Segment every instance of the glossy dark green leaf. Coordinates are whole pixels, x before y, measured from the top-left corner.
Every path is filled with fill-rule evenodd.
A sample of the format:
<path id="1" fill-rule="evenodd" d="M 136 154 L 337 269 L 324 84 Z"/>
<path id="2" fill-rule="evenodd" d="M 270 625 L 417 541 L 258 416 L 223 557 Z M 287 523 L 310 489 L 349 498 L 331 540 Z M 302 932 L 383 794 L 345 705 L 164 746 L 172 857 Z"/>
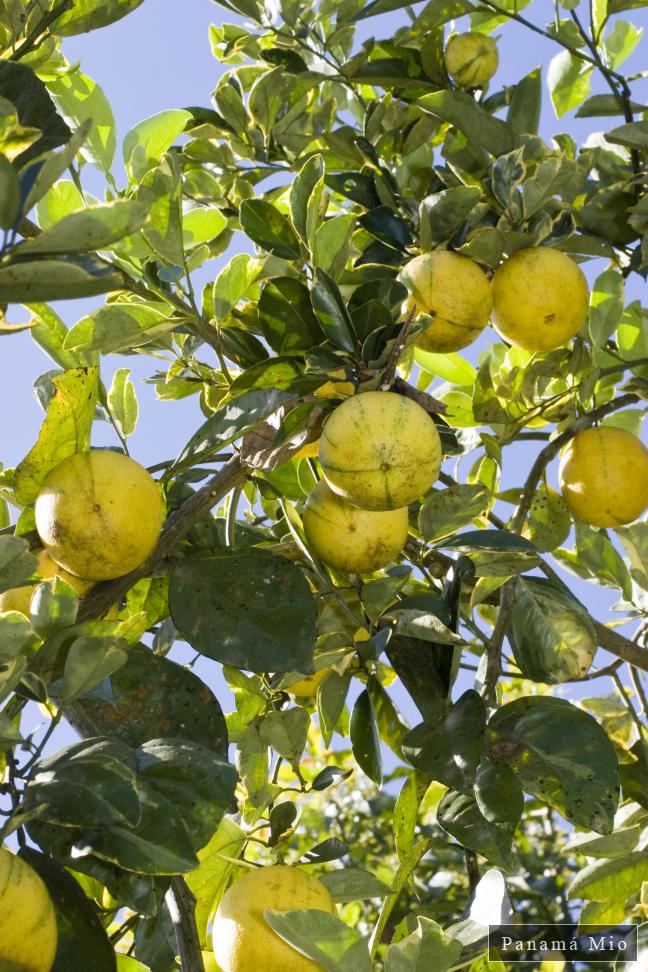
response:
<path id="1" fill-rule="evenodd" d="M 290 202 L 292 222 L 297 232 L 305 244 L 309 245 L 318 218 L 319 220 L 323 188 L 324 165 L 322 155 L 316 155 L 308 159 L 295 178 L 292 184 L 290 194 Z"/>
<path id="2" fill-rule="evenodd" d="M 283 834 L 289 832 L 295 823 L 299 815 L 298 807 L 293 802 L 285 801 L 275 805 L 270 813 L 269 821 L 270 825 L 270 835 L 269 842 L 270 846 L 275 846 Z"/>
<path id="3" fill-rule="evenodd" d="M 484 817 L 491 823 L 507 823 L 516 827 L 520 819 L 524 808 L 524 797 L 522 788 L 513 769 L 504 762 L 494 762 L 485 758 L 477 769 L 475 777 L 475 795 L 478 806 Z"/>
<path id="4" fill-rule="evenodd" d="M 378 785 L 382 784 L 382 755 L 374 711 L 369 692 L 365 689 L 359 695 L 354 705 L 350 722 L 350 736 L 352 749 L 355 760 L 370 779 Z"/>
<path id="5" fill-rule="evenodd" d="M 373 236 L 384 243 L 396 249 L 403 250 L 412 242 L 411 232 L 408 225 L 402 217 L 388 206 L 382 205 L 368 211 L 359 219 L 359 223 Z"/>
<path id="6" fill-rule="evenodd" d="M 331 786 L 343 781 L 351 775 L 352 770 L 344 770 L 336 766 L 327 766 L 319 772 L 313 780 L 311 784 L 312 789 L 318 791 L 327 789 Z"/>
<path id="7" fill-rule="evenodd" d="M 0 303 L 34 303 L 94 296 L 124 288 L 124 279 L 120 272 L 94 257 L 86 256 L 31 260 L 3 266 L 0 270 Z"/>
<path id="8" fill-rule="evenodd" d="M 224 813 L 232 804 L 237 777 L 234 767 L 223 761 L 210 749 L 194 741 L 168 738 L 152 740 L 143 744 L 135 753 L 135 767 L 141 786 L 142 780 L 157 794 L 163 797 L 174 806 L 184 821 L 196 852 L 205 845 L 214 833 Z"/>
<path id="9" fill-rule="evenodd" d="M 300 248 L 299 241 L 288 219 L 277 208 L 267 201 L 258 199 L 244 201 L 240 206 L 239 217 L 244 232 L 256 243 L 264 249 L 283 259 L 291 260 L 300 258 Z"/>
<path id="10" fill-rule="evenodd" d="M 272 349 L 278 354 L 293 354 L 297 352 L 309 350 L 313 345 L 321 343 L 324 339 L 324 334 L 314 313 L 308 288 L 296 278 L 280 277 L 265 283 L 258 305 L 260 322 L 264 337 Z"/>
<path id="11" fill-rule="evenodd" d="M 530 541 L 518 535 L 505 530 L 479 530 L 465 532 L 449 540 L 437 544 L 439 547 L 464 551 L 479 550 L 509 551 L 513 552 L 534 553 L 536 548 Z"/>
<path id="12" fill-rule="evenodd" d="M 337 860 L 345 856 L 349 853 L 349 847 L 342 841 L 336 838 L 329 838 L 305 852 L 301 859 L 301 863 L 308 864 L 312 863 L 317 864 L 326 863 L 333 860 Z"/>
<path id="13" fill-rule="evenodd" d="M 604 834 L 611 833 L 619 796 L 619 770 L 615 750 L 605 731 L 594 718 L 564 699 L 548 696 L 536 696 L 518 699 L 503 706 L 492 717 L 489 723 L 488 753 L 491 759 L 504 761 L 515 769 L 523 789 L 555 808 L 568 820 L 578 826 Z"/>
<path id="14" fill-rule="evenodd" d="M 350 683 L 350 676 L 340 676 L 337 672 L 333 671 L 328 674 L 319 687 L 317 697 L 318 719 L 324 742 L 328 746 L 338 723 L 344 707 Z"/>
<path id="15" fill-rule="evenodd" d="M 311 291 L 311 298 L 313 309 L 326 336 L 336 347 L 346 351 L 353 352 L 356 348 L 356 343 L 352 321 L 341 293 L 336 283 L 325 271 L 318 269 L 315 273 Z"/>
<path id="16" fill-rule="evenodd" d="M 307 581 L 299 568 L 285 559 L 257 548 L 237 551 L 230 550 L 209 556 L 195 555 L 180 561 L 171 573 L 170 602 L 172 617 L 178 629 L 195 649 L 212 658 L 239 668 L 262 672 L 312 671 L 312 657 L 317 633 L 315 603 Z"/>
<path id="17" fill-rule="evenodd" d="M 16 169 L 3 154 L 0 158 L 0 228 L 5 229 L 12 227 L 18 218 L 21 207 L 21 187 Z"/>
<path id="18" fill-rule="evenodd" d="M 427 196 L 419 206 L 420 241 L 422 250 L 430 250 L 440 243 L 447 241 L 464 222 L 469 214 L 483 196 L 479 187 L 469 186 L 456 186 Z"/>
<path id="19" fill-rule="evenodd" d="M 48 151 L 64 144 L 71 135 L 70 129 L 57 112 L 45 85 L 29 66 L 3 58 L 0 62 L 0 97 L 10 102 L 16 109 L 20 124 L 25 127 L 34 127 L 41 131 L 41 137 L 17 157 L 15 161 L 18 167 Z"/>
<path id="20" fill-rule="evenodd" d="M 484 701 L 475 691 L 469 690 L 452 706 L 438 724 L 430 726 L 423 723 L 408 733 L 402 746 L 406 757 L 416 769 L 433 779 L 462 792 L 470 792 L 474 781 L 476 770 L 483 756 L 486 713 Z"/>
<path id="21" fill-rule="evenodd" d="M 55 907 L 58 936 L 58 945 L 55 960 L 51 972 L 77 972 L 80 968 L 88 972 L 117 972 L 115 952 L 97 912 L 75 879 L 71 876 L 50 857 L 29 847 L 23 847 L 18 855 L 31 866 L 45 883 Z"/>
<path id="22" fill-rule="evenodd" d="M 485 857 L 493 863 L 508 870 L 512 867 L 511 848 L 515 828 L 509 824 L 489 822 L 482 814 L 476 801 L 473 796 L 457 792 L 451 789 L 444 794 L 438 807 L 437 816 L 439 825 L 464 846 Z"/>
<path id="23" fill-rule="evenodd" d="M 109 702 L 87 698 L 83 704 L 83 718 L 95 733 L 101 735 L 113 735 L 135 749 L 149 740 L 170 736 L 196 741 L 207 747 L 222 758 L 226 758 L 228 742 L 225 722 L 220 705 L 212 691 L 200 678 L 187 668 L 142 646 L 137 646 L 130 650 L 126 665 L 111 676 L 111 685 L 114 698 Z"/>

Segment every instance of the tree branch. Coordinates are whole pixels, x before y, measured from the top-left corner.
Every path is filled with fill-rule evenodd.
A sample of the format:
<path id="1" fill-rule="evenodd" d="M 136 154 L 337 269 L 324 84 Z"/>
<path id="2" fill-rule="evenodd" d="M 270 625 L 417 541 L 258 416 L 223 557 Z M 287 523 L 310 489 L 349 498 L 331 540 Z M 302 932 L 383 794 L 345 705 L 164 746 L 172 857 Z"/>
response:
<path id="1" fill-rule="evenodd" d="M 68 10 L 72 8 L 73 4 L 73 0 L 62 0 L 62 2 L 48 13 L 44 15 L 20 46 L 10 55 L 9 60 L 13 61 L 17 61 L 36 48 L 40 44 L 39 39 L 54 22 Z"/>
<path id="2" fill-rule="evenodd" d="M 446 413 L 447 407 L 442 403 L 426 392 L 418 390 L 403 379 L 397 376 L 394 380 L 393 387 L 398 393 L 413 400 L 423 408 L 428 413 L 442 415 Z"/>
<path id="3" fill-rule="evenodd" d="M 178 946 L 181 967 L 184 972 L 205 972 L 195 918 L 195 900 L 183 878 L 179 876 L 171 878 L 171 884 L 166 896 L 166 904 L 173 924 Z"/>
<path id="4" fill-rule="evenodd" d="M 501 672 L 501 662 L 502 648 L 508 626 L 511 611 L 514 602 L 513 595 L 512 580 L 508 580 L 500 589 L 500 601 L 497 619 L 486 649 L 486 670 L 480 694 L 489 705 L 495 701 L 496 686 Z"/>

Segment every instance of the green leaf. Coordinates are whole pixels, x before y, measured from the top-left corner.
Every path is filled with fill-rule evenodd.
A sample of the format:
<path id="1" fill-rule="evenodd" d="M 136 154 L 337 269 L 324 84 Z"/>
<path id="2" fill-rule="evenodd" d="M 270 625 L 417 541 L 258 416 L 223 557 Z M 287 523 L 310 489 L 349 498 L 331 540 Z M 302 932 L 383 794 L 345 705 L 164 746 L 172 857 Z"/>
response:
<path id="1" fill-rule="evenodd" d="M 208 929 L 227 885 L 234 866 L 234 862 L 243 852 L 245 845 L 245 834 L 238 824 L 228 817 L 223 817 L 216 831 L 208 843 L 198 853 L 199 866 L 185 875 L 185 881 L 196 900 L 196 922 L 201 946 L 208 947 L 210 940 Z"/>
<path id="2" fill-rule="evenodd" d="M 87 697 L 83 704 L 85 718 L 97 734 L 109 734 L 136 749 L 148 740 L 166 737 L 178 737 L 207 745 L 222 759 L 227 758 L 228 744 L 226 726 L 220 705 L 210 688 L 189 669 L 142 646 L 136 646 L 129 651 L 127 663 L 111 676 L 112 697 L 108 700 Z"/>
<path id="3" fill-rule="evenodd" d="M 303 166 L 293 181 L 290 192 L 290 202 L 292 223 L 303 242 L 308 246 L 314 236 L 321 215 L 324 185 L 324 167 L 322 155 L 313 155 Z"/>
<path id="4" fill-rule="evenodd" d="M 183 241 L 186 249 L 215 239 L 227 227 L 227 219 L 216 207 L 196 207 L 186 212 L 183 217 Z"/>
<path id="5" fill-rule="evenodd" d="M 70 214 L 39 235 L 22 243 L 19 250 L 20 254 L 38 254 L 83 253 L 105 248 L 142 227 L 147 218 L 146 209 L 139 203 L 128 200 L 118 200 L 104 205 L 98 205 Z"/>
<path id="6" fill-rule="evenodd" d="M 311 298 L 313 309 L 326 336 L 336 347 L 353 353 L 356 349 L 356 342 L 353 323 L 338 286 L 332 278 L 324 271 L 316 268 L 314 275 L 311 291 Z"/>
<path id="7" fill-rule="evenodd" d="M 31 68 L 24 64 L 2 58 L 0 62 L 0 97 L 15 107 L 21 127 L 40 129 L 41 136 L 13 160 L 19 168 L 32 159 L 38 158 L 45 153 L 67 142 L 71 134 L 68 127 L 58 114 L 44 84 Z"/>
<path id="8" fill-rule="evenodd" d="M 625 124 L 613 129 L 605 134 L 605 139 L 612 144 L 619 144 L 631 149 L 644 150 L 648 147 L 648 121 L 643 120 Z"/>
<path id="9" fill-rule="evenodd" d="M 85 204 L 83 196 L 72 180 L 62 180 L 51 186 L 37 204 L 36 211 L 39 225 L 43 230 L 48 229 L 57 222 L 71 213 L 83 209 Z"/>
<path id="10" fill-rule="evenodd" d="M 54 260 L 34 260 L 11 264 L 0 268 L 0 303 L 29 303 L 93 296 L 122 289 L 124 285 L 124 279 L 119 271 L 92 257 L 75 258 L 71 257 Z"/>
<path id="11" fill-rule="evenodd" d="M 353 929 L 336 916 L 314 909 L 283 912 L 268 910 L 264 912 L 265 919 L 272 929 L 287 943 L 327 972 L 371 972 L 371 962 L 366 941 Z"/>
<path id="12" fill-rule="evenodd" d="M 422 723 L 407 734 L 403 744 L 403 752 L 413 766 L 428 777 L 460 792 L 471 792 L 477 768 L 483 756 L 486 713 L 484 702 L 475 691 L 469 690 L 454 704 L 436 725 L 432 726 Z"/>
<path id="13" fill-rule="evenodd" d="M 65 36 L 70 36 L 94 30 L 108 25 L 119 20 L 140 6 L 143 0 L 75 0 L 74 7 L 55 20 L 51 28 L 52 32 Z"/>
<path id="14" fill-rule="evenodd" d="M 428 196 L 421 202 L 419 209 L 420 245 L 423 251 L 432 250 L 439 244 L 447 241 L 465 221 L 468 215 L 482 198 L 482 190 L 472 186 L 456 186 Z"/>
<path id="15" fill-rule="evenodd" d="M 319 879 L 326 887 L 336 903 L 344 903 L 375 898 L 383 898 L 390 893 L 390 888 L 370 872 L 358 867 L 344 867 L 329 871 L 321 875 Z"/>
<path id="16" fill-rule="evenodd" d="M 307 674 L 312 671 L 312 656 L 317 631 L 315 603 L 306 579 L 300 569 L 290 562 L 261 549 L 229 550 L 205 556 L 199 554 L 184 558 L 172 570 L 169 596 L 172 617 L 177 628 L 194 648 L 207 656 L 236 667 L 259 672 L 286 672 L 295 670 Z"/>
<path id="17" fill-rule="evenodd" d="M 182 197 L 182 181 L 178 163 L 173 155 L 167 155 L 158 166 L 151 168 L 144 176 L 137 192 L 138 202 L 144 206 L 148 212 L 148 220 L 143 232 L 144 238 L 155 252 L 166 262 L 174 266 L 182 266 L 184 258 L 181 203 Z"/>
<path id="18" fill-rule="evenodd" d="M 64 351 L 63 346 L 68 330 L 61 318 L 53 309 L 46 304 L 31 304 L 27 307 L 33 315 L 34 325 L 30 330 L 30 334 L 38 346 L 42 348 L 59 367 L 65 370 L 69 370 L 89 363 L 83 354 Z"/>
<path id="19" fill-rule="evenodd" d="M 299 763 L 305 747 L 311 718 L 305 708 L 294 706 L 289 708 L 268 713 L 260 724 L 259 734 L 262 741 L 290 763 L 297 773 Z"/>
<path id="20" fill-rule="evenodd" d="M 298 259 L 300 255 L 300 248 L 299 241 L 287 217 L 269 202 L 259 199 L 243 200 L 240 207 L 239 216 L 242 229 L 250 239 L 266 250 L 283 259 L 290 260 Z"/>
<path id="21" fill-rule="evenodd" d="M 429 352 L 415 348 L 414 357 L 417 364 L 426 371 L 454 384 L 473 386 L 477 377 L 477 373 L 474 367 L 456 352 L 445 354 Z"/>
<path id="22" fill-rule="evenodd" d="M 279 354 L 293 354 L 310 349 L 324 340 L 324 334 L 314 313 L 308 289 L 301 281 L 290 277 L 278 277 L 264 285 L 258 305 L 259 318 L 264 337 L 273 351 Z"/>
<path id="23" fill-rule="evenodd" d="M 126 135 L 123 145 L 123 157 L 128 171 L 133 175 L 141 177 L 153 163 L 159 162 L 185 128 L 192 116 L 190 112 L 180 109 L 167 109 L 137 123 Z"/>
<path id="24" fill-rule="evenodd" d="M 382 782 L 382 756 L 377 726 L 373 706 L 369 692 L 365 688 L 356 699 L 351 716 L 350 727 L 350 736 L 352 749 L 354 757 L 359 766 L 373 782 L 380 786 Z"/>
<path id="25" fill-rule="evenodd" d="M 53 579 L 37 586 L 31 599 L 30 614 L 32 626 L 43 640 L 63 628 L 67 628 L 75 622 L 78 608 L 78 599 L 72 587 L 56 575 Z"/>
<path id="26" fill-rule="evenodd" d="M 596 631 L 588 612 L 569 592 L 554 585 L 545 579 L 536 577 L 518 578 L 514 582 L 514 602 L 511 612 L 508 634 L 518 666 L 525 677 L 552 684 L 583 677 L 590 668 L 598 643 Z"/>
<path id="27" fill-rule="evenodd" d="M 66 703 L 80 697 L 98 685 L 124 665 L 129 658 L 120 639 L 82 636 L 74 640 L 67 653 L 63 675 L 62 701 Z"/>
<path id="28" fill-rule="evenodd" d="M 591 306 L 588 327 L 592 343 L 597 347 L 603 347 L 605 343 L 616 330 L 624 311 L 624 279 L 621 273 L 614 270 L 607 270 L 598 276 L 591 292 L 590 301 Z"/>
<path id="29" fill-rule="evenodd" d="M 618 20 L 613 23 L 612 28 L 604 38 L 602 46 L 607 55 L 608 64 L 613 70 L 617 70 L 635 50 L 643 35 L 643 27 L 639 28 L 630 22 Z"/>
<path id="30" fill-rule="evenodd" d="M 512 867 L 511 848 L 515 827 L 507 822 L 490 822 L 483 815 L 474 797 L 448 789 L 442 798 L 437 811 L 437 819 L 440 826 L 449 834 L 454 837 L 464 846 L 485 857 L 495 864 L 508 870 Z"/>
<path id="31" fill-rule="evenodd" d="M 520 820 L 524 809 L 524 795 L 520 784 L 514 771 L 505 763 L 484 759 L 476 770 L 474 793 L 478 807 L 485 819 L 491 823 L 504 823 L 516 827 Z"/>
<path id="32" fill-rule="evenodd" d="M 122 435 L 125 439 L 135 431 L 137 423 L 139 409 L 134 385 L 130 378 L 131 370 L 125 368 L 116 370 L 107 398 L 112 417 Z"/>
<path id="33" fill-rule="evenodd" d="M 72 163 L 84 142 L 90 129 L 90 121 L 82 124 L 76 132 L 75 131 L 59 153 L 50 153 L 45 159 L 42 165 L 34 164 L 35 177 L 30 187 L 23 206 L 24 211 L 27 212 L 42 198 L 44 194 L 51 190 Z M 79 208 L 83 208 L 83 198 L 81 195 L 81 204 Z"/>
<path id="34" fill-rule="evenodd" d="M 424 539 L 434 542 L 451 535 L 467 525 L 487 509 L 489 502 L 489 491 L 479 484 L 460 484 L 431 493 L 419 512 L 419 528 Z"/>
<path id="35" fill-rule="evenodd" d="M 417 107 L 456 127 L 465 135 L 469 142 L 485 149 L 494 156 L 502 155 L 514 149 L 514 134 L 507 124 L 489 114 L 466 92 L 453 90 L 441 90 L 423 96 L 417 99 Z"/>
<path id="36" fill-rule="evenodd" d="M 23 584 L 31 578 L 36 572 L 37 560 L 30 552 L 28 543 L 19 537 L 9 536 L 0 536 L 0 592 L 6 591 Z M 3 654 L 6 649 L 4 643 L 0 646 Z"/>
<path id="37" fill-rule="evenodd" d="M 462 551 L 481 550 L 506 551 L 528 553 L 534 553 L 535 549 L 531 542 L 507 530 L 495 530 L 488 529 L 465 532 L 449 540 L 436 545 L 448 549 L 454 549 Z"/>
<path id="38" fill-rule="evenodd" d="M 91 124 L 88 130 L 86 139 L 81 149 L 81 153 L 86 160 L 97 166 L 105 172 L 109 172 L 114 159 L 116 148 L 116 129 L 114 116 L 109 102 L 100 86 L 93 80 L 79 70 L 72 70 L 48 82 L 48 89 L 61 114 L 72 129 L 77 129 L 89 120 Z"/>
<path id="39" fill-rule="evenodd" d="M 594 95 L 582 104 L 576 113 L 576 118 L 603 117 L 610 117 L 624 114 L 624 106 L 622 98 L 618 95 L 608 94 Z M 631 105 L 634 112 L 642 110 L 642 106 L 634 101 Z"/>
<path id="40" fill-rule="evenodd" d="M 14 167 L 4 155 L 0 155 L 0 228 L 5 229 L 11 228 L 19 217 L 22 200 L 21 187 L 17 172 Z"/>
<path id="41" fill-rule="evenodd" d="M 226 266 L 219 272 L 213 287 L 213 315 L 217 322 L 227 317 L 259 276 L 263 269 L 264 262 L 245 253 L 235 254 Z"/>
<path id="42" fill-rule="evenodd" d="M 117 972 L 115 953 L 97 912 L 83 892 L 77 881 L 72 877 L 50 857 L 29 847 L 23 847 L 19 852 L 19 856 L 34 869 L 45 884 L 54 905 L 58 936 L 58 944 L 52 972 L 70 972 L 74 969 L 83 969 L 87 972 Z"/>
<path id="43" fill-rule="evenodd" d="M 543 481 L 538 487 L 532 501 L 523 531 L 523 535 L 532 542 L 539 552 L 552 552 L 566 540 L 571 530 L 571 516 L 564 500 L 559 493 Z"/>
<path id="44" fill-rule="evenodd" d="M 540 66 L 532 71 L 518 82 L 513 89 L 507 116 L 507 123 L 516 134 L 537 134 L 540 121 L 542 102 L 542 70 Z"/>
<path id="45" fill-rule="evenodd" d="M 564 699 L 548 696 L 520 698 L 503 706 L 493 715 L 489 723 L 490 739 L 487 748 L 492 759 L 506 761 L 516 772 L 525 790 L 554 808 L 575 825 L 606 834 L 612 832 L 619 793 L 619 774 L 616 754 L 610 739 L 595 719 Z"/>
<path id="46" fill-rule="evenodd" d="M 0 659 L 3 663 L 7 660 L 31 655 L 38 639 L 33 631 L 29 622 L 20 612 L 11 612 L 0 615 Z M 7 565 L 13 565 L 10 570 L 17 570 L 18 577 L 21 581 L 20 570 L 25 577 L 35 573 L 37 562 L 33 555 L 29 554 L 25 541 L 12 537 L 3 537 L 2 541 L 9 540 L 9 548 L 14 545 L 10 542 L 15 540 L 18 551 L 18 561 L 6 559 L 4 549 L 7 545 L 0 542 L 0 589 L 5 590 L 5 576 L 9 582 L 12 578 L 6 575 Z M 0 681 L 3 692 L 5 688 L 6 669 Z M 20 558 L 27 552 L 26 562 L 20 566 Z"/>
<path id="47" fill-rule="evenodd" d="M 90 435 L 98 394 L 98 371 L 95 367 L 72 369 L 52 377 L 54 392 L 48 406 L 46 417 L 40 430 L 37 442 L 27 455 L 17 466 L 14 475 L 14 492 L 20 503 L 27 505 L 34 501 L 49 473 L 64 459 L 76 453 L 86 451 L 90 444 Z"/>
<path id="48" fill-rule="evenodd" d="M 582 103 L 589 95 L 593 68 L 587 65 L 582 59 L 568 51 L 564 50 L 552 58 L 547 73 L 547 81 L 555 114 L 559 118 Z"/>
<path id="49" fill-rule="evenodd" d="M 385 972 L 425 972 L 432 969 L 436 972 L 443 972 L 455 965 L 462 951 L 462 943 L 446 935 L 440 925 L 431 919 L 424 917 L 417 917 L 417 929 L 414 932 L 388 948 L 385 959 Z"/>
<path id="50" fill-rule="evenodd" d="M 98 351 L 105 354 L 125 349 L 133 349 L 154 341 L 177 326 L 177 322 L 167 317 L 167 310 L 164 305 L 152 306 L 141 303 L 129 302 L 120 302 L 103 305 L 84 317 L 71 328 L 64 339 L 63 346 L 64 351 Z"/>
<path id="51" fill-rule="evenodd" d="M 272 414 L 286 402 L 293 397 L 293 393 L 271 388 L 253 389 L 218 409 L 198 430 L 189 441 L 176 461 L 176 465 L 203 460 L 208 456 L 216 453 L 239 437 L 256 423 Z"/>
<path id="52" fill-rule="evenodd" d="M 648 879 L 648 850 L 642 850 L 609 860 L 595 861 L 584 868 L 573 881 L 569 889 L 569 898 L 584 898 L 595 901 L 606 902 L 613 900 L 624 902 L 641 888 L 642 883 Z"/>
<path id="53" fill-rule="evenodd" d="M 344 214 L 328 218 L 315 232 L 312 249 L 314 266 L 334 275 L 337 271 L 343 269 L 346 253 L 346 246 L 356 225 L 356 214 Z"/>
<path id="54" fill-rule="evenodd" d="M 350 676 L 341 676 L 333 670 L 326 677 L 319 687 L 317 695 L 317 704 L 319 725 L 325 745 L 329 746 L 332 737 L 343 711 L 350 683 Z"/>
<path id="55" fill-rule="evenodd" d="M 164 797 L 177 811 L 187 828 L 194 850 L 198 850 L 210 840 L 225 812 L 232 805 L 238 775 L 233 766 L 222 760 L 207 746 L 185 739 L 168 738 L 146 741 L 135 753 L 135 765 L 140 786 L 144 783 L 159 796 Z"/>

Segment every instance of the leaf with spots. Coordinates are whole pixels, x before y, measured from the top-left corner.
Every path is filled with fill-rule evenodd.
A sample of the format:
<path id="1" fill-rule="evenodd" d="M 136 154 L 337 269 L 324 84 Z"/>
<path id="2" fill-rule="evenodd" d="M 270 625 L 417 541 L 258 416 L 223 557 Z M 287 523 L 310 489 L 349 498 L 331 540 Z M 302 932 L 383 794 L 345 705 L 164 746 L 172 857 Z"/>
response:
<path id="1" fill-rule="evenodd" d="M 111 735 L 134 747 L 140 746 L 151 738 L 178 737 L 200 743 L 225 759 L 228 745 L 226 725 L 220 705 L 210 689 L 194 673 L 180 665 L 141 646 L 131 649 L 127 664 L 111 676 L 112 701 L 104 701 L 98 698 L 86 699 L 83 704 L 84 718 L 96 735 Z"/>
<path id="2" fill-rule="evenodd" d="M 98 395 L 99 373 L 97 367 L 69 369 L 52 377 L 54 393 L 51 397 L 45 418 L 35 445 L 17 467 L 14 474 L 14 489 L 17 501 L 27 506 L 35 500 L 47 476 L 63 460 L 76 453 L 86 451 L 90 444 L 90 432 L 94 416 Z"/>
<path id="3" fill-rule="evenodd" d="M 235 667 L 257 672 L 281 672 L 296 671 L 308 674 L 312 672 L 313 654 L 317 632 L 315 602 L 307 581 L 300 569 L 285 559 L 258 548 L 193 555 L 178 563 L 171 574 L 169 597 L 172 617 L 179 631 L 196 650 L 209 657 Z"/>
<path id="4" fill-rule="evenodd" d="M 594 718 L 564 699 L 547 696 L 535 696 L 518 699 L 503 706 L 494 714 L 489 723 L 487 748 L 492 759 L 505 761 L 515 770 L 522 786 L 527 792 L 553 807 L 573 824 L 604 834 L 612 833 L 619 796 L 619 769 L 614 747 L 604 730 Z"/>

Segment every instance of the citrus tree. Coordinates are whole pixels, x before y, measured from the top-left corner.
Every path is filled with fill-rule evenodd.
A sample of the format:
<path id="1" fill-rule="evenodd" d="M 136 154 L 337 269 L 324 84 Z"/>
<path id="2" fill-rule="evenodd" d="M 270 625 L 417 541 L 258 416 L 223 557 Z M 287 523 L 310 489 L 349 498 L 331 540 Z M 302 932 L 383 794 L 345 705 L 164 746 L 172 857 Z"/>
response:
<path id="1" fill-rule="evenodd" d="M 622 70 L 641 37 L 642 0 L 563 0 L 553 9 L 519 0 L 432 0 L 415 8 L 399 0 L 221 0 L 230 21 L 211 27 L 211 44 L 224 73 L 202 106 L 168 109 L 136 125 L 123 140 L 124 173 L 117 164 L 114 116 L 100 87 L 62 55 L 61 39 L 106 26 L 137 8 L 143 0 L 0 0 L 0 332 L 7 341 L 34 340 L 52 360 L 34 388 L 45 415 L 38 439 L 0 480 L 0 969 L 10 972 L 194 972 L 427 970 L 508 968 L 486 957 L 487 926 L 509 921 L 615 924 L 643 919 L 648 895 L 648 774 L 645 623 L 648 602 L 648 453 L 638 437 L 648 395 L 647 312 L 633 295 L 648 269 L 647 124 L 638 76 Z M 131 370 L 106 357 L 145 356 L 159 400 L 197 396 L 204 419 L 176 457 L 164 451 L 148 471 L 128 452 L 139 409 Z M 552 63 L 498 88 L 498 43 L 514 23 L 556 45 Z M 574 111 L 596 130 L 581 148 L 570 135 L 538 136 L 543 93 L 559 118 Z M 206 658 L 223 674 L 236 704 L 227 714 L 194 664 Z M 114 429 L 114 448 L 91 449 L 93 425 L 102 420 Z M 102 296 L 80 320 L 65 319 L 67 299 Z M 397 31 L 361 41 L 374 17 L 390 12 Z M 61 750 L 54 744 L 63 719 L 80 738 Z M 613 614 L 600 607 L 597 584 L 617 593 Z M 101 201 L 88 191 L 88 172 L 105 180 Z M 196 659 L 181 665 L 176 642 L 191 645 Z M 410 726 L 398 708 L 418 713 Z"/>

